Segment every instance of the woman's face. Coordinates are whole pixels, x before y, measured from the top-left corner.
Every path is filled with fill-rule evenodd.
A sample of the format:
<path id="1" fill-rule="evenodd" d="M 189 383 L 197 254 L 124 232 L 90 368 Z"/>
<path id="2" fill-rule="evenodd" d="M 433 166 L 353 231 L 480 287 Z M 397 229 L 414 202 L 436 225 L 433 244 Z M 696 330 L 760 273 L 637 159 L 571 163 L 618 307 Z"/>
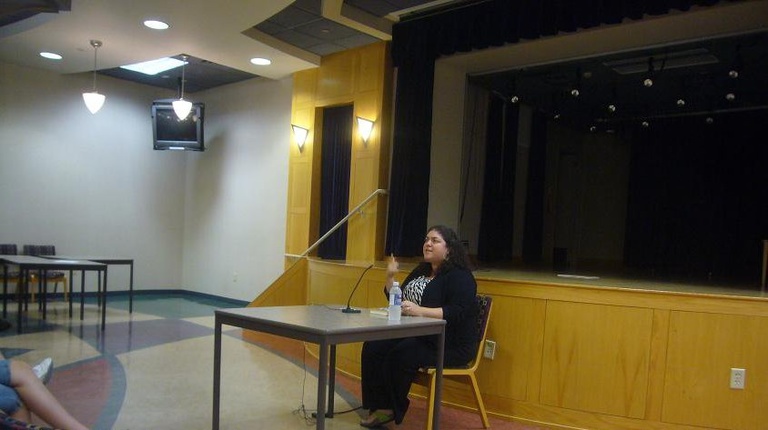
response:
<path id="1" fill-rule="evenodd" d="M 445 260 L 448 255 L 448 245 L 438 231 L 434 230 L 430 230 L 426 235 L 423 246 L 423 251 L 424 261 L 425 261 L 434 265 L 439 265 Z"/>

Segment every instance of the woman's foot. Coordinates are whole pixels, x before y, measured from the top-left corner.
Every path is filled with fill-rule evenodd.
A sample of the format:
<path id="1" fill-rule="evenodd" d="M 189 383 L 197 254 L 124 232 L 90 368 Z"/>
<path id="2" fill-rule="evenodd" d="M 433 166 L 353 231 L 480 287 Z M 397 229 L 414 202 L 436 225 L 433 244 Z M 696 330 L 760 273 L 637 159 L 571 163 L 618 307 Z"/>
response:
<path id="1" fill-rule="evenodd" d="M 367 428 L 377 428 L 394 421 L 394 412 L 391 410 L 376 410 L 371 412 L 367 418 L 361 420 L 360 425 Z"/>

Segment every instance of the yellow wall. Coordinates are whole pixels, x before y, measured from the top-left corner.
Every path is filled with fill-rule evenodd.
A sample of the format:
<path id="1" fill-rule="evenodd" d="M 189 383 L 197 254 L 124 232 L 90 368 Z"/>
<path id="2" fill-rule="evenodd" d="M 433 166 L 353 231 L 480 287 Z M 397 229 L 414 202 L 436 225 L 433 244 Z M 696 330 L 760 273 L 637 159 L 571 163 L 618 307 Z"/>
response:
<path id="1" fill-rule="evenodd" d="M 355 207 L 378 188 L 386 189 L 388 182 L 392 67 L 390 63 L 387 43 L 382 42 L 324 57 L 320 67 L 295 74 L 292 107 L 292 123 L 309 129 L 310 133 L 302 152 L 292 142 L 290 146 L 286 249 L 288 254 L 301 254 L 324 233 L 318 231 L 320 195 L 320 151 L 323 108 L 353 104 L 354 115 L 375 121 L 373 132 L 366 145 L 357 134 L 357 124 L 355 120 L 350 171 L 349 208 Z M 380 258 L 383 249 L 386 197 L 381 196 L 374 199 L 363 208 L 363 213 L 352 217 L 347 224 L 348 232 L 347 259 L 369 261 Z"/>
<path id="2" fill-rule="evenodd" d="M 722 296 L 513 281 L 478 277 L 479 292 L 493 296 L 493 309 L 488 336 L 498 344 L 494 360 L 484 359 L 478 371 L 479 384 L 489 413 L 500 417 L 554 427 L 596 429 L 761 429 L 768 423 L 768 409 L 762 406 L 768 396 L 768 298 Z M 364 267 L 311 260 L 307 268 L 308 303 L 345 303 L 354 284 Z M 359 307 L 379 307 L 387 305 L 382 291 L 386 263 L 381 262 L 365 275 L 351 303 Z M 338 363 L 340 370 L 359 376 L 360 344 L 339 346 Z M 444 398 L 449 403 L 474 407 L 468 389 L 446 380 Z M 733 390 L 728 387 L 731 367 L 747 369 L 746 390 Z"/>

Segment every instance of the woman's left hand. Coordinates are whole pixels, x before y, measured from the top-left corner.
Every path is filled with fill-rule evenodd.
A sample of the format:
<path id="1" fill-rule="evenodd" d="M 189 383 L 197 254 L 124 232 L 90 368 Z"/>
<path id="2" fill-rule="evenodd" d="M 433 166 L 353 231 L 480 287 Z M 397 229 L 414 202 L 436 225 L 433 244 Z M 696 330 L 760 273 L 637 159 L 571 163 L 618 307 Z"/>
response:
<path id="1" fill-rule="evenodd" d="M 418 316 L 419 314 L 418 313 L 421 307 L 415 303 L 407 300 L 403 300 L 402 305 L 402 314 L 405 315 L 414 316 Z"/>

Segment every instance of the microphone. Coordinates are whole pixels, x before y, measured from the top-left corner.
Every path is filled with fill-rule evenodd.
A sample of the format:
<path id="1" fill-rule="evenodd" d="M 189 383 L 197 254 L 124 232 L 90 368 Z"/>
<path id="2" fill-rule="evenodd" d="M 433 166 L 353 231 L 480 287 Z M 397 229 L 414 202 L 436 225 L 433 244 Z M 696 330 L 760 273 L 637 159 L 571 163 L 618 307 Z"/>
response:
<path id="1" fill-rule="evenodd" d="M 340 310 L 344 313 L 361 313 L 360 309 L 351 308 L 350 306 L 351 300 L 356 290 L 360 284 L 364 276 L 375 264 L 372 263 L 362 272 L 357 281 L 352 291 L 349 296 L 346 307 Z"/>

